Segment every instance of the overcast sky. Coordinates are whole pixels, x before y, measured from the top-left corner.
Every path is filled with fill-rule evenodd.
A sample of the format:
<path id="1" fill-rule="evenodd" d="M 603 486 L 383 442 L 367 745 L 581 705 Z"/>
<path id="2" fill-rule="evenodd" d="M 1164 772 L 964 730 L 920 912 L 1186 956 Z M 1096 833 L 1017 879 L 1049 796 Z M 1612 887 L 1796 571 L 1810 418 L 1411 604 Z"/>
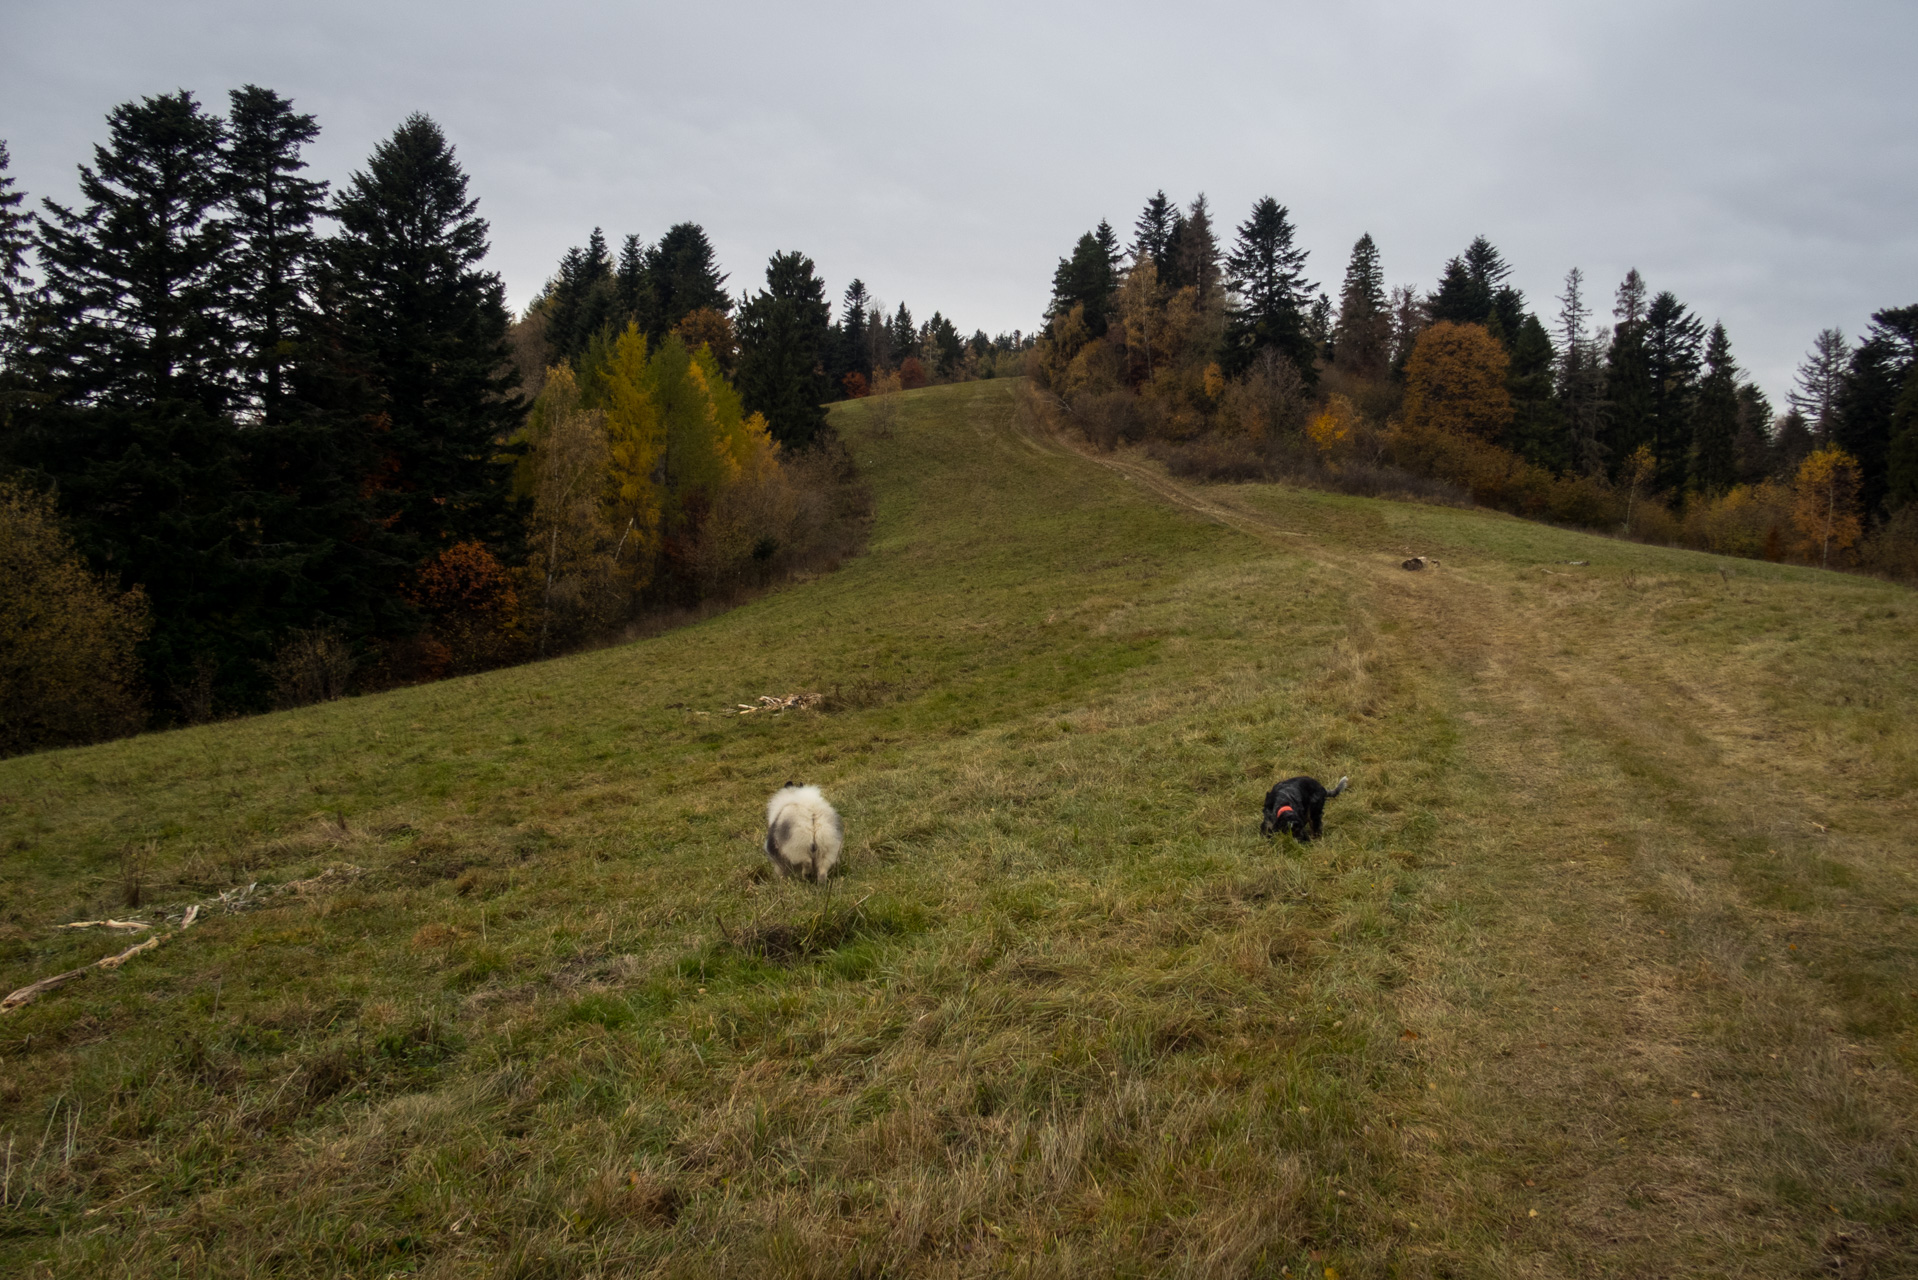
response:
<path id="1" fill-rule="evenodd" d="M 1057 258 L 1103 216 L 1124 232 L 1156 188 L 1183 202 L 1205 191 L 1224 231 L 1268 193 L 1290 208 L 1313 276 L 1335 293 L 1354 239 L 1372 232 L 1390 282 L 1432 287 L 1444 262 L 1482 232 L 1502 250 L 1533 307 L 1550 323 L 1566 269 L 1582 266 L 1601 316 L 1628 266 L 1729 330 L 1736 359 L 1778 400 L 1819 328 L 1861 332 L 1871 310 L 1918 301 L 1918 96 L 1910 91 L 1918 8 L 1911 0 L 1804 3 L 1503 3 L 867 4 L 313 3 L 296 6 L 190 0 L 5 0 L 0 6 L 0 124 L 21 188 L 67 201 L 115 103 L 184 86 L 221 109 L 228 89 L 251 81 L 280 91 L 321 121 L 312 169 L 338 184 L 408 112 L 428 112 L 453 140 L 492 227 L 493 259 L 517 307 L 533 297 L 563 251 L 601 224 L 612 239 L 695 219 L 709 230 L 733 289 L 758 286 L 772 251 L 799 248 L 814 257 L 834 296 L 856 275 L 881 299 L 992 332 L 1036 326 Z"/>

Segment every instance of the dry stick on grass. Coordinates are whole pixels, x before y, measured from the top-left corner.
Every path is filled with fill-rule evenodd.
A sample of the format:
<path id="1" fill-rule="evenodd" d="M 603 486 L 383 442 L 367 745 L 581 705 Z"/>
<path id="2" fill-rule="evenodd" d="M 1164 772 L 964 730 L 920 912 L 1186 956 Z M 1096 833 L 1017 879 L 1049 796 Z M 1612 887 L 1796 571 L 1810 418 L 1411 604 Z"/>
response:
<path id="1" fill-rule="evenodd" d="M 148 923 L 136 921 L 122 921 L 109 918 L 109 919 L 73 922 L 55 926 L 62 929 L 80 929 L 100 927 L 116 930 L 145 930 L 153 927 Z"/>
<path id="2" fill-rule="evenodd" d="M 7 1013 L 32 1002 L 45 993 L 82 976 L 96 968 L 117 969 L 136 954 L 155 949 L 173 933 L 156 935 L 115 955 L 106 957 L 87 965 L 46 978 L 14 991 L 0 1001 L 0 1013 Z M 151 928 L 147 924 L 110 921 L 82 922 L 62 927 L 74 928 L 100 924 L 115 928 Z M 191 927 L 199 915 L 199 904 L 189 906 L 176 933 Z"/>

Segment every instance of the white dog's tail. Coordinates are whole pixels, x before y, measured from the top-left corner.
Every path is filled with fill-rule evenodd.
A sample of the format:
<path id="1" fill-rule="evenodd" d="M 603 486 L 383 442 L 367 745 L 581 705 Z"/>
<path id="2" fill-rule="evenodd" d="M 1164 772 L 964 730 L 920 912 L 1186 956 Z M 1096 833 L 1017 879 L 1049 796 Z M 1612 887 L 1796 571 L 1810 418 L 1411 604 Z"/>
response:
<path id="1" fill-rule="evenodd" d="M 825 880 L 838 861 L 843 845 L 843 824 L 839 815 L 815 786 L 789 786 L 774 794 L 768 805 L 768 831 L 765 852 L 787 871 L 797 871 L 815 880 Z"/>
<path id="2" fill-rule="evenodd" d="M 1337 783 L 1327 792 L 1327 799 L 1336 797 L 1348 788 L 1349 780 L 1349 776 L 1341 776 Z"/>

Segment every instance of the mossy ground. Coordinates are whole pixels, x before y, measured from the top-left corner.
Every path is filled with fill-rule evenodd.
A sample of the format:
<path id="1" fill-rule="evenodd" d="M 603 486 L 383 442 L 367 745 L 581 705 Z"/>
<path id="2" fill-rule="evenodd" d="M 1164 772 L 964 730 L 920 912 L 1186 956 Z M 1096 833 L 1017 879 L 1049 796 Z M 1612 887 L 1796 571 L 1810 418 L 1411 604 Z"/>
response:
<path id="1" fill-rule="evenodd" d="M 163 947 L 0 1018 L 0 1270 L 19 1275 L 1696 1275 L 1909 1274 L 1918 1264 L 1913 1121 L 1918 1065 L 1918 882 L 1914 878 L 1918 597 L 1880 582 L 1613 542 L 1488 514 L 1251 486 L 1189 488 L 1129 455 L 1086 456 L 1036 431 L 1003 381 L 916 391 L 883 431 L 856 402 L 834 413 L 879 499 L 870 551 L 839 570 L 673 634 L 558 661 L 293 712 L 0 763 L 0 987 L 8 990 L 127 945 L 63 920 L 164 913 L 240 889 Z M 823 888 L 768 879 L 756 848 L 765 797 L 789 777 L 821 784 L 847 817 L 846 874 Z M 1305 849 L 1256 836 L 1259 796 L 1289 772 L 1354 778 Z M 830 694 L 825 711 L 728 716 L 735 703 L 803 690 Z"/>

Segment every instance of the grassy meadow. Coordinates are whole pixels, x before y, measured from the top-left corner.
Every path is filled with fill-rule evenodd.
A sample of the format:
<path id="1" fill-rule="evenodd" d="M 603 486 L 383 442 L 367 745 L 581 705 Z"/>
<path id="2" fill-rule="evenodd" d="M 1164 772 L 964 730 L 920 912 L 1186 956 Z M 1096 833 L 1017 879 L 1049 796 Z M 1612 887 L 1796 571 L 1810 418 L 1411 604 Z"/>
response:
<path id="1" fill-rule="evenodd" d="M 892 423 L 857 401 L 833 412 L 878 498 L 870 549 L 840 569 L 676 632 L 571 658 L 299 711 L 0 762 L 0 993 L 121 950 L 143 936 L 56 927 L 108 915 L 158 923 L 163 945 L 0 1016 L 0 1274 L 26 1276 L 1889 1276 L 1918 1274 L 1918 596 L 1878 581 L 1609 541 L 1491 514 L 1257 486 L 1188 487 L 1132 454 L 1090 455 L 1043 434 L 1003 380 L 909 392 Z M 766 796 L 787 778 L 820 783 L 847 819 L 845 874 L 822 887 L 768 878 L 758 847 Z M 1270 782 L 1296 772 L 1353 779 L 1310 847 L 1258 838 L 1258 802 Z M 728 715 L 737 704 L 802 691 L 827 695 L 822 710 Z"/>

